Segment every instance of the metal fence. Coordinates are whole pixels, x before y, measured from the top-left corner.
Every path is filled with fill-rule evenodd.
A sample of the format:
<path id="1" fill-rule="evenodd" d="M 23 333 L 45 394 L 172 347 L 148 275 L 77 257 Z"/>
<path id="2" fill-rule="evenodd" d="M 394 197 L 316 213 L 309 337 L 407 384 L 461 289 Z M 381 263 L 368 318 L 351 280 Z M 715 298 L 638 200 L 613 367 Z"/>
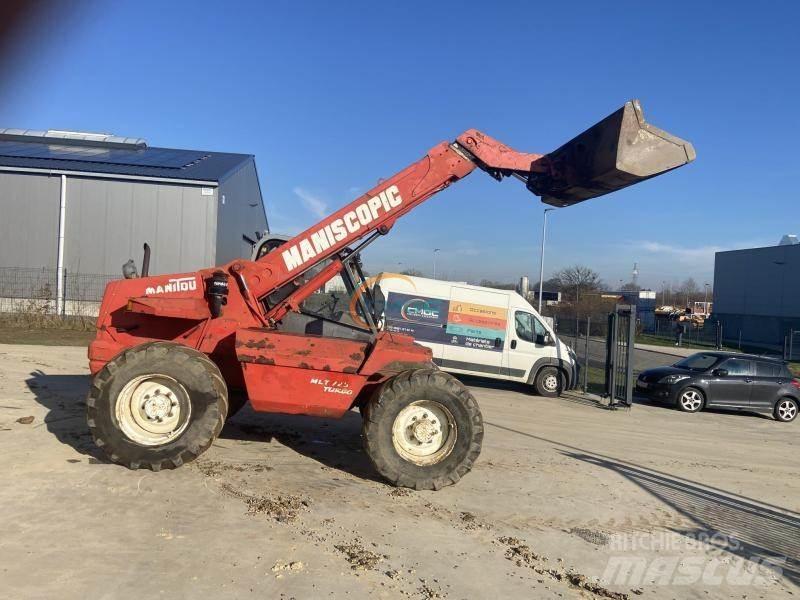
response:
<path id="1" fill-rule="evenodd" d="M 672 319 L 656 318 L 654 328 L 645 335 L 668 340 L 674 343 L 687 344 L 719 349 L 723 346 L 724 334 L 721 323 L 712 319 L 707 319 L 701 324 L 685 321 L 680 323 Z"/>
<path id="2" fill-rule="evenodd" d="M 45 315 L 64 315 L 91 316 L 96 315 L 107 283 L 112 280 L 118 279 L 120 275 L 74 273 L 64 270 L 60 275 L 63 297 L 59 299 L 59 274 L 56 269 L 34 268 L 0 267 L 0 313 L 33 313 Z"/>
<path id="3" fill-rule="evenodd" d="M 605 344 L 608 328 L 608 315 L 588 316 L 573 316 L 561 314 L 553 316 L 553 328 L 561 340 L 575 351 L 580 371 L 579 380 L 576 387 L 580 390 L 599 395 L 604 394 L 605 388 L 606 348 Z"/>
<path id="4" fill-rule="evenodd" d="M 785 337 L 783 348 L 783 359 L 791 361 L 800 361 L 800 330 L 795 330 L 791 329 Z"/>

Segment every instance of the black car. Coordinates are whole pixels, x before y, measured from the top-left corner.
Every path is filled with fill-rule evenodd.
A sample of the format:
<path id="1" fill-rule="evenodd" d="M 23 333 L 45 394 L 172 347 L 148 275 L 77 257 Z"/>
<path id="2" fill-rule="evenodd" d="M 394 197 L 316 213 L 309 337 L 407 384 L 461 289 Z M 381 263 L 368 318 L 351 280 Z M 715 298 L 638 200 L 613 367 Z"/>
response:
<path id="1" fill-rule="evenodd" d="M 772 414 L 777 421 L 788 422 L 796 419 L 800 397 L 800 381 L 794 378 L 784 361 L 760 356 L 726 352 L 700 352 L 687 357 L 670 366 L 651 369 L 641 372 L 636 383 L 636 392 L 654 400 L 666 402 L 685 412 L 697 412 L 704 407 L 743 410 Z"/>

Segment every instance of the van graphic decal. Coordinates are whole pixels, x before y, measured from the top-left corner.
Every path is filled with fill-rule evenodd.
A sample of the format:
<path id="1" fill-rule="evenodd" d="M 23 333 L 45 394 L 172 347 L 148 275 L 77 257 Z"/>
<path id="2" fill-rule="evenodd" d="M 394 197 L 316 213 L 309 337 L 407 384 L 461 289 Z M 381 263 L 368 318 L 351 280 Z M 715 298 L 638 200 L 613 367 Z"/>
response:
<path id="1" fill-rule="evenodd" d="M 427 300 L 422 298 L 413 298 L 403 304 L 400 310 L 400 315 L 404 320 L 416 323 L 427 324 L 438 324 L 442 313 Z"/>
<path id="2" fill-rule="evenodd" d="M 419 341 L 493 351 L 502 351 L 506 339 L 507 312 L 505 308 L 458 302 L 451 302 L 445 299 L 406 294 L 390 291 L 386 299 L 385 316 L 385 329 L 391 332 L 409 335 Z"/>

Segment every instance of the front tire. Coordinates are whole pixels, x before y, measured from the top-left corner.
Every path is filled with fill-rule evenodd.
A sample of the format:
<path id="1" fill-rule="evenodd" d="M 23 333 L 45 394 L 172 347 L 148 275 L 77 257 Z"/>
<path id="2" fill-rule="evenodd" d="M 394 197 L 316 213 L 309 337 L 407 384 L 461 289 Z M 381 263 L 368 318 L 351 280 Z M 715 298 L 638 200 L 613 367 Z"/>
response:
<path id="1" fill-rule="evenodd" d="M 791 422 L 797 417 L 799 408 L 798 407 L 798 403 L 795 399 L 787 397 L 779 399 L 775 406 L 773 413 L 775 419 L 781 422 Z"/>
<path id="2" fill-rule="evenodd" d="M 110 361 L 93 379 L 87 400 L 87 423 L 95 442 L 112 461 L 132 469 L 145 468 L 157 471 L 163 468 L 175 468 L 193 460 L 208 448 L 222 429 L 228 410 L 227 388 L 218 368 L 206 355 L 190 348 L 169 342 L 150 342 L 123 351 Z"/>
<path id="3" fill-rule="evenodd" d="M 693 387 L 689 387 L 681 391 L 678 397 L 677 406 L 682 412 L 693 413 L 699 412 L 702 408 L 704 404 L 704 397 L 701 391 Z"/>
<path id="4" fill-rule="evenodd" d="M 556 367 L 548 366 L 539 370 L 534 381 L 534 387 L 538 395 L 546 397 L 558 397 L 564 389 L 564 377 L 560 370 Z"/>
<path id="5" fill-rule="evenodd" d="M 404 372 L 385 382 L 364 407 L 362 431 L 366 453 L 377 471 L 393 485 L 421 490 L 436 490 L 455 483 L 470 471 L 481 450 L 483 435 L 482 415 L 475 399 L 463 384 L 450 375 L 434 369 L 422 369 Z"/>

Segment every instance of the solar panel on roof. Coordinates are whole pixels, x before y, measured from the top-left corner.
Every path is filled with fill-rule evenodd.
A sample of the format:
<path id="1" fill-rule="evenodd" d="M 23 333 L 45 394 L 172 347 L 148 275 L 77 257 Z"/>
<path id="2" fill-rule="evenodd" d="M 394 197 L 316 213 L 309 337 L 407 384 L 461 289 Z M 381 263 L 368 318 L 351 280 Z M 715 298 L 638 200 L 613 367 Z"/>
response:
<path id="1" fill-rule="evenodd" d="M 131 165 L 173 169 L 180 169 L 193 164 L 210 156 L 200 151 L 151 148 L 143 150 L 133 150 L 80 146 L 68 146 L 53 144 L 6 142 L 0 141 L 0 156 L 8 157 L 33 158 L 48 160 L 65 160 L 122 165 Z"/>

